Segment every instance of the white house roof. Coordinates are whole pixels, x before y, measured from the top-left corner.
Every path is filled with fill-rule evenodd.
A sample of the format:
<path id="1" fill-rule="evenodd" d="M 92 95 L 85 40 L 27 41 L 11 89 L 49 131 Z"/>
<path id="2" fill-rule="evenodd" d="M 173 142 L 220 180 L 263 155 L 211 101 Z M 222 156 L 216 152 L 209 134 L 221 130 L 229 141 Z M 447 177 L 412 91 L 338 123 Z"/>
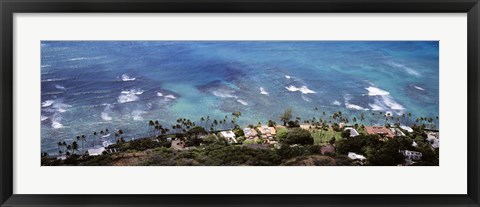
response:
<path id="1" fill-rule="evenodd" d="M 360 134 L 356 131 L 357 130 L 351 127 L 347 127 L 347 128 L 344 129 L 346 130 L 350 130 L 350 137 L 354 137 L 359 135 Z"/>
<path id="2" fill-rule="evenodd" d="M 220 132 L 223 137 L 228 138 L 235 138 L 235 134 L 231 131 L 222 131 Z"/>
<path id="3" fill-rule="evenodd" d="M 406 126 L 400 126 L 400 128 L 410 133 L 414 132 L 412 131 L 414 130 L 410 127 Z"/>
<path id="4" fill-rule="evenodd" d="M 103 147 L 95 149 L 90 149 L 88 150 L 88 154 L 91 156 L 97 156 L 102 154 L 105 149 L 106 148 Z"/>
<path id="5" fill-rule="evenodd" d="M 349 152 L 348 155 L 349 158 L 354 160 L 358 159 L 359 160 L 365 160 L 366 158 L 362 155 L 357 154 L 353 152 Z"/>

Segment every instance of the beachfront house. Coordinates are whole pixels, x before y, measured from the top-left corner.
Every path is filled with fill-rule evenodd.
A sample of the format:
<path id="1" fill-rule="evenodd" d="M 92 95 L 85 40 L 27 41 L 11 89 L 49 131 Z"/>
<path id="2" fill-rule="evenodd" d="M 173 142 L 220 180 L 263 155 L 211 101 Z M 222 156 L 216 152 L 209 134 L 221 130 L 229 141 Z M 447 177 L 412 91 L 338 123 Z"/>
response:
<path id="1" fill-rule="evenodd" d="M 434 148 L 439 148 L 439 132 L 437 131 L 424 131 L 425 134 L 427 138 L 426 139 L 427 142 Z"/>
<path id="2" fill-rule="evenodd" d="M 258 126 L 258 129 L 261 134 L 262 138 L 267 138 L 271 140 L 275 137 L 276 133 L 276 129 L 273 127 L 264 126 L 260 126 L 259 128 Z"/>
<path id="3" fill-rule="evenodd" d="M 412 133 L 413 131 L 414 130 L 410 127 L 402 125 L 401 127 L 400 125 L 400 128 L 408 132 L 408 133 Z"/>
<path id="4" fill-rule="evenodd" d="M 391 129 L 390 127 L 390 129 L 395 136 L 405 136 L 405 135 L 400 129 L 392 127 Z"/>
<path id="5" fill-rule="evenodd" d="M 102 154 L 105 150 L 105 148 L 103 147 L 99 148 L 93 149 L 88 149 L 88 155 L 91 156 L 97 156 L 102 155 Z"/>
<path id="6" fill-rule="evenodd" d="M 245 138 L 253 139 L 257 137 L 257 133 L 256 130 L 255 130 L 251 128 L 245 128 L 243 129 L 244 135 Z"/>
<path id="7" fill-rule="evenodd" d="M 355 137 L 359 135 L 359 134 L 356 129 L 355 129 L 351 127 L 347 127 L 343 130 L 347 131 L 345 130 L 349 130 L 350 134 L 350 137 Z"/>
<path id="8" fill-rule="evenodd" d="M 236 137 L 234 133 L 231 131 L 221 131 L 220 133 L 222 137 L 224 137 L 227 141 L 229 143 L 237 143 Z"/>
<path id="9" fill-rule="evenodd" d="M 363 155 L 357 154 L 353 152 L 349 152 L 348 155 L 349 158 L 353 160 L 357 160 L 362 161 L 366 160 L 366 159 Z"/>
<path id="10" fill-rule="evenodd" d="M 391 130 L 386 127 L 382 126 L 365 126 L 365 131 L 370 135 L 374 134 L 379 135 L 382 137 L 386 137 L 393 138 L 395 135 Z"/>
<path id="11" fill-rule="evenodd" d="M 415 163 L 415 161 L 420 161 L 422 158 L 422 153 L 416 151 L 404 150 L 400 150 L 399 152 L 404 156 L 405 160 L 405 165 L 411 165 Z"/>

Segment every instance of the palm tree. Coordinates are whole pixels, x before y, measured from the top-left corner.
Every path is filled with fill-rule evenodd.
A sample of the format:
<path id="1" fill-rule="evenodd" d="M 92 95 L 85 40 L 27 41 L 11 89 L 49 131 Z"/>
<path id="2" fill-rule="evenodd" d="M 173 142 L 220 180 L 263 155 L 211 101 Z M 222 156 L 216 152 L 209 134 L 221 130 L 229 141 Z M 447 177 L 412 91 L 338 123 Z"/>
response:
<path id="1" fill-rule="evenodd" d="M 371 113 L 372 117 L 370 120 L 370 125 L 374 125 L 372 123 L 372 121 L 375 117 L 375 113 L 373 112 Z"/>
<path id="2" fill-rule="evenodd" d="M 361 112 L 360 116 L 360 120 L 363 126 L 364 122 L 363 124 L 364 120 L 364 112 Z"/>
<path id="3" fill-rule="evenodd" d="M 203 116 L 200 118 L 201 123 L 204 123 L 205 119 Z"/>
<path id="4" fill-rule="evenodd" d="M 407 126 L 409 126 L 409 122 L 411 118 L 412 114 L 410 112 L 408 113 Z"/>
<path id="5" fill-rule="evenodd" d="M 57 150 L 59 151 L 59 155 L 63 154 L 62 153 L 61 149 L 60 151 L 60 146 L 63 146 L 62 142 L 58 142 L 57 145 Z"/>
<path id="6" fill-rule="evenodd" d="M 68 150 L 72 150 L 72 146 L 71 145 L 67 145 L 66 149 L 67 149 L 68 156 L 70 153 L 68 151 Z"/>
<path id="7" fill-rule="evenodd" d="M 95 132 L 97 131 L 93 132 L 93 135 L 92 140 L 94 146 L 95 144 L 94 145 L 95 140 L 96 135 L 97 137 L 97 132 Z M 95 149 L 95 146 L 94 147 Z"/>
<path id="8" fill-rule="evenodd" d="M 75 154 L 75 151 L 78 151 L 78 143 L 75 141 L 73 141 L 72 144 L 72 154 Z"/>

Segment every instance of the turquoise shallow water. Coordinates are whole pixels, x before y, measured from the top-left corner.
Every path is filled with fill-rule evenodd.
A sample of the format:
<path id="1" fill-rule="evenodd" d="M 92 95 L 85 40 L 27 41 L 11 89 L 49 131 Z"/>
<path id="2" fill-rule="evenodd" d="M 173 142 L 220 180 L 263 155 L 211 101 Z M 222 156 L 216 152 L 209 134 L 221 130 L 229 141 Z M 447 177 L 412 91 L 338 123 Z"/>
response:
<path id="1" fill-rule="evenodd" d="M 42 41 L 42 74 L 41 133 L 42 151 L 56 152 L 58 141 L 71 141 L 76 135 L 85 134 L 89 136 L 96 130 L 122 128 L 127 138 L 149 135 L 148 119 L 158 120 L 168 126 L 181 116 L 199 122 L 200 117 L 209 116 L 213 119 L 221 119 L 235 111 L 241 111 L 240 124 L 265 122 L 269 119 L 279 122 L 279 114 L 287 108 L 293 108 L 294 117 L 310 118 L 323 112 L 330 113 L 340 111 L 352 117 L 362 112 L 369 114 L 373 111 L 391 112 L 396 115 L 411 113 L 415 116 L 438 117 L 439 75 L 438 42 L 371 42 L 367 41 L 353 42 L 318 41 L 92 41 L 88 42 L 74 41 Z M 114 141 L 113 135 L 104 139 Z M 320 112 L 313 111 L 316 106 Z M 376 123 L 377 118 L 371 120 Z"/>

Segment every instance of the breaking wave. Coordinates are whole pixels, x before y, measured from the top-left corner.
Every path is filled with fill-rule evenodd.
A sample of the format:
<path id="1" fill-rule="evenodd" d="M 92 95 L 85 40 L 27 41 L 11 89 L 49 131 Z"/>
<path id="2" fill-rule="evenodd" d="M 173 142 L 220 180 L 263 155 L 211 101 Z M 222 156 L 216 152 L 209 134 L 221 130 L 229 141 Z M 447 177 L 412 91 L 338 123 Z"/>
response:
<path id="1" fill-rule="evenodd" d="M 266 92 L 266 90 L 262 87 L 258 88 L 260 89 L 260 94 L 267 95 L 270 93 Z"/>
<path id="2" fill-rule="evenodd" d="M 284 87 L 289 91 L 294 92 L 299 91 L 303 94 L 317 93 L 314 91 L 309 89 L 309 88 L 305 86 L 299 87 L 299 88 L 292 85 L 291 85 L 287 87 Z"/>
<path id="3" fill-rule="evenodd" d="M 127 74 L 123 74 L 121 77 L 122 81 L 132 81 L 136 80 L 136 78 L 128 76 Z"/>
<path id="4" fill-rule="evenodd" d="M 391 94 L 387 91 L 371 86 L 367 87 L 369 88 L 364 88 L 368 91 L 368 95 L 371 96 L 382 96 Z"/>
<path id="5" fill-rule="evenodd" d="M 53 100 L 47 100 L 41 103 L 42 108 L 43 107 L 48 107 L 52 105 L 55 101 Z"/>
<path id="6" fill-rule="evenodd" d="M 118 98 L 118 103 L 124 103 L 131 102 L 139 100 L 139 97 L 136 95 L 140 95 L 143 94 L 144 91 L 139 89 L 130 89 L 132 90 L 122 91 L 120 96 Z"/>
<path id="7" fill-rule="evenodd" d="M 238 102 L 243 105 L 246 106 L 249 104 L 245 101 L 241 99 L 237 99 L 237 103 Z"/>

